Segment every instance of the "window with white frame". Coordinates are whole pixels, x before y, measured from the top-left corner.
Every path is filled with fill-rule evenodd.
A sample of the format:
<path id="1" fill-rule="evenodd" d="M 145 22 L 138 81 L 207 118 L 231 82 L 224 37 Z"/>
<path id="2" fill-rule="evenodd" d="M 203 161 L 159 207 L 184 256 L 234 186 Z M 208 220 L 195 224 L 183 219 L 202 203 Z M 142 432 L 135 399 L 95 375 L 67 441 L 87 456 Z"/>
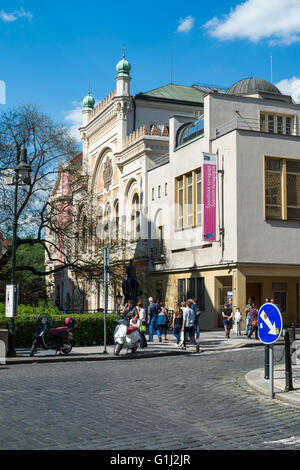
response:
<path id="1" fill-rule="evenodd" d="M 294 134 L 294 130 L 295 120 L 294 116 L 276 114 L 261 112 L 260 115 L 260 132 L 264 132 L 289 135 Z"/>

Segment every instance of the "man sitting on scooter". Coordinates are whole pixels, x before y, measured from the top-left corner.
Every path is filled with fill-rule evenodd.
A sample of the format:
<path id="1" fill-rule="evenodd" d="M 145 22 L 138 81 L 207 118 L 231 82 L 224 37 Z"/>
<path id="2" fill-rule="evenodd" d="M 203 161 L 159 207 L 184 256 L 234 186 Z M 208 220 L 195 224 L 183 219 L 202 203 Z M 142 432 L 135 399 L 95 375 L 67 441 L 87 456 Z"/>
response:
<path id="1" fill-rule="evenodd" d="M 133 315 L 138 313 L 136 308 L 133 303 L 133 301 L 129 299 L 124 308 L 122 312 L 123 315 L 126 315 L 133 316 Z"/>

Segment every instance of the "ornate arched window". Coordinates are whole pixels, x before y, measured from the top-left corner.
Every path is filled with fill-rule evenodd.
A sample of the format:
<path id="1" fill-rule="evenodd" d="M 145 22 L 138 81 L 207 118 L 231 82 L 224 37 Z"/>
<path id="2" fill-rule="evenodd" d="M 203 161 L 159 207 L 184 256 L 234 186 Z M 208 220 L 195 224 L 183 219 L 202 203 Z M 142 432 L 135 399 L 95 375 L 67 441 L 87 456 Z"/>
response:
<path id="1" fill-rule="evenodd" d="M 99 250 L 103 240 L 103 229 L 104 217 L 103 210 L 101 206 L 99 206 L 96 213 L 96 234 L 95 251 L 98 252 L 98 250 Z"/>
<path id="2" fill-rule="evenodd" d="M 114 205 L 114 234 L 115 240 L 118 240 L 119 238 L 119 201 L 117 200 Z"/>
<path id="3" fill-rule="evenodd" d="M 104 238 L 106 241 L 109 237 L 110 239 L 111 221 L 111 205 L 109 204 L 107 204 L 105 208 L 104 215 L 104 228 L 103 226 L 104 234 Z"/>
<path id="4" fill-rule="evenodd" d="M 139 198 L 139 194 L 135 193 L 132 199 L 131 228 L 131 233 L 133 237 L 134 238 L 138 238 L 140 235 L 140 213 Z"/>

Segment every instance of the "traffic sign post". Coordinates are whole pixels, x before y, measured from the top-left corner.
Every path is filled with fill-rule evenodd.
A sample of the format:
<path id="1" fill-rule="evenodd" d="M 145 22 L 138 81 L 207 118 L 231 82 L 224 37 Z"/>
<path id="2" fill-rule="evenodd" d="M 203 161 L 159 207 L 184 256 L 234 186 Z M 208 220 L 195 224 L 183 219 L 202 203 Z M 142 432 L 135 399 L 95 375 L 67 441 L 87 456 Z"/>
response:
<path id="1" fill-rule="evenodd" d="M 105 302 L 104 309 L 104 349 L 103 353 L 107 354 L 107 348 L 106 350 L 107 342 L 107 324 L 106 320 L 108 305 L 108 285 L 110 281 L 110 275 L 109 271 L 110 269 L 109 256 L 110 252 L 108 247 L 107 247 L 103 249 L 104 272 L 104 304 Z"/>
<path id="2" fill-rule="evenodd" d="M 282 317 L 280 312 L 277 306 L 271 303 L 267 303 L 262 305 L 259 311 L 258 316 L 258 330 L 260 341 L 265 344 L 269 346 L 269 393 L 271 398 L 275 397 L 274 396 L 274 365 L 273 344 L 277 341 L 280 336 L 282 332 Z"/>

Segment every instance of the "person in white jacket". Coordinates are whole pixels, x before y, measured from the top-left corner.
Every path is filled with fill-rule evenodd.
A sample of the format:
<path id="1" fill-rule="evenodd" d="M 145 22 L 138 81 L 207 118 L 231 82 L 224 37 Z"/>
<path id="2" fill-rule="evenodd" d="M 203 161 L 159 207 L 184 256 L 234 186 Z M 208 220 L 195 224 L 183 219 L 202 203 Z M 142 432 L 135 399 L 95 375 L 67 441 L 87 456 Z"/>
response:
<path id="1" fill-rule="evenodd" d="M 242 315 L 239 309 L 237 306 L 236 311 L 234 314 L 235 327 L 235 331 L 237 336 L 240 335 L 241 337 L 241 323 Z"/>

